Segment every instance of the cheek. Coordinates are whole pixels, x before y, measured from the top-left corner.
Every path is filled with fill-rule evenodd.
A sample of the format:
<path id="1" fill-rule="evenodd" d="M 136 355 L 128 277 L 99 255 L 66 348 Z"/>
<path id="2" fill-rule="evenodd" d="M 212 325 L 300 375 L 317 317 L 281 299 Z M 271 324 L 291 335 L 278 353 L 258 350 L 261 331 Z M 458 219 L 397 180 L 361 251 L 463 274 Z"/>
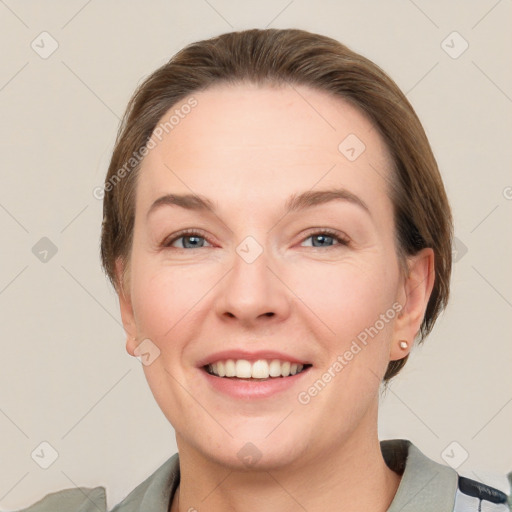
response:
<path id="1" fill-rule="evenodd" d="M 164 269 L 158 272 L 143 272 L 133 281 L 133 303 L 139 328 L 148 335 L 155 337 L 155 342 L 175 327 L 181 319 L 185 319 L 187 315 L 193 313 L 193 306 L 197 301 L 197 280 L 184 273 Z"/>
<path id="2" fill-rule="evenodd" d="M 307 313 L 312 320 L 310 324 L 315 326 L 321 357 L 318 364 L 326 371 L 331 367 L 336 373 L 335 361 L 344 366 L 331 391 L 335 390 L 342 408 L 349 408 L 351 397 L 355 391 L 373 396 L 378 380 L 374 376 L 383 375 L 389 359 L 389 344 L 396 314 L 392 306 L 395 302 L 398 271 L 392 261 L 387 261 L 376 254 L 365 258 L 358 258 L 328 267 L 316 268 L 311 266 L 298 281 L 298 295 L 307 307 L 304 311 L 312 311 L 314 315 Z"/>
<path id="3" fill-rule="evenodd" d="M 139 331 L 143 335 L 150 338 L 165 353 L 170 340 L 177 349 L 187 332 L 190 337 L 204 319 L 204 304 L 211 299 L 210 293 L 214 293 L 215 285 L 224 271 L 213 262 L 202 262 L 195 265 L 187 265 L 167 264 L 163 263 L 156 258 L 145 257 L 141 255 L 132 275 L 132 296 L 134 312 Z"/>
<path id="4" fill-rule="evenodd" d="M 335 265 L 310 265 L 307 270 L 303 269 L 297 273 L 297 279 L 294 290 L 303 303 L 318 315 L 320 319 L 337 334 L 357 334 L 353 330 L 362 329 L 374 323 L 381 313 L 385 313 L 392 305 L 395 297 L 397 273 L 394 265 L 390 262 L 386 263 L 382 259 L 374 258 L 346 260 Z"/>

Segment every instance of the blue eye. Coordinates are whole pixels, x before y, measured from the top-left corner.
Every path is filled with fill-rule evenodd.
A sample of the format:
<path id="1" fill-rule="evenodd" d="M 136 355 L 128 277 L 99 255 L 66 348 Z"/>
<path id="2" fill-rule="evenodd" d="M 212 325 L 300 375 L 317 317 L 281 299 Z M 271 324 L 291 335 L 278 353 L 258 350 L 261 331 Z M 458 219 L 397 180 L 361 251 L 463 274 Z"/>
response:
<path id="1" fill-rule="evenodd" d="M 344 236 L 337 232 L 332 230 L 325 230 L 316 232 L 304 239 L 305 240 L 312 239 L 313 243 L 312 247 L 319 248 L 325 247 L 330 248 L 335 247 L 340 245 L 344 246 L 348 245 L 349 241 Z M 324 245 L 330 241 L 335 241 L 339 243 L 332 245 Z M 319 244 L 320 245 L 315 245 L 315 239 Z"/>
<path id="2" fill-rule="evenodd" d="M 176 234 L 170 239 L 164 240 L 161 245 L 163 248 L 173 248 L 182 250 L 208 247 L 204 245 L 205 242 L 210 245 L 203 232 L 198 230 L 186 230 Z M 344 246 L 349 245 L 349 240 L 338 231 L 327 229 L 314 232 L 302 240 L 304 241 L 310 239 L 314 240 L 312 247 L 317 248 L 332 248 L 338 246 Z M 174 247 L 174 243 L 179 240 L 182 240 L 182 247 Z M 338 243 L 332 244 L 333 240 Z M 318 242 L 318 246 L 314 244 Z"/>
<path id="3" fill-rule="evenodd" d="M 205 246 L 201 244 L 201 240 L 206 241 L 206 239 L 201 232 L 193 230 L 187 230 L 189 231 L 180 232 L 170 240 L 164 241 L 162 245 L 165 247 L 171 247 L 173 243 L 179 240 L 183 240 L 183 247 L 175 247 L 178 249 L 190 249 L 201 248 Z M 185 242 L 188 238 L 189 242 Z"/>

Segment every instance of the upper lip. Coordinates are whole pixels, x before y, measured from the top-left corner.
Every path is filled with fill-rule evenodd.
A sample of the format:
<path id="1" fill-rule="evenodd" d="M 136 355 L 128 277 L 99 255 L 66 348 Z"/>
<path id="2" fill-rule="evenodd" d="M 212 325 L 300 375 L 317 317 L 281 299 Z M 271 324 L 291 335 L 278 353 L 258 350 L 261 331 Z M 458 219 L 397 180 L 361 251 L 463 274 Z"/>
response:
<path id="1" fill-rule="evenodd" d="M 304 365 L 309 364 L 308 362 L 284 353 L 272 350 L 263 350 L 252 352 L 245 350 L 236 349 L 234 350 L 226 350 L 214 353 L 204 357 L 198 363 L 198 367 L 201 367 L 221 361 L 232 359 L 236 360 L 241 359 L 247 360 L 253 362 L 259 360 L 272 360 L 276 359 Z"/>

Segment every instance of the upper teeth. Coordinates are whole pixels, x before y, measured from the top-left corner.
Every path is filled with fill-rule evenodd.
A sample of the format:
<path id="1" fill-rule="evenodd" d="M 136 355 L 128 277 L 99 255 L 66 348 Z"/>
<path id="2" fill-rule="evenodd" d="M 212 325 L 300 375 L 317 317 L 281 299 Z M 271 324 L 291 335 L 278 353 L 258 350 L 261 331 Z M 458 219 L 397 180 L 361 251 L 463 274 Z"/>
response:
<path id="1" fill-rule="evenodd" d="M 303 370 L 303 365 L 275 359 L 270 361 L 264 360 L 258 360 L 251 363 L 250 361 L 241 359 L 235 360 L 229 359 L 224 361 L 220 361 L 208 365 L 208 369 L 214 374 L 220 377 L 252 378 L 263 379 L 271 377 L 286 377 L 290 375 L 294 375 Z"/>

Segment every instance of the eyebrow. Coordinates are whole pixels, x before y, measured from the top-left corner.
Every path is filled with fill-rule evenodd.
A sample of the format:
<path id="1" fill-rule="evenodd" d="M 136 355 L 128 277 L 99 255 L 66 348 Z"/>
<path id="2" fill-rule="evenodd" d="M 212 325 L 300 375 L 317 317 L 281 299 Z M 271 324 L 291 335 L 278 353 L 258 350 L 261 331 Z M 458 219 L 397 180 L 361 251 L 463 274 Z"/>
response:
<path id="1" fill-rule="evenodd" d="M 304 210 L 319 205 L 338 200 L 346 201 L 356 205 L 364 210 L 371 216 L 370 210 L 364 201 L 356 195 L 348 190 L 343 188 L 336 188 L 327 190 L 309 191 L 298 194 L 292 194 L 288 199 L 285 205 L 285 212 L 288 213 Z M 204 196 L 195 194 L 167 194 L 157 199 L 156 199 L 148 210 L 147 217 L 156 210 L 165 205 L 170 206 L 177 206 L 188 210 L 197 211 L 208 211 L 215 212 L 217 208 L 215 204 L 209 199 Z"/>

